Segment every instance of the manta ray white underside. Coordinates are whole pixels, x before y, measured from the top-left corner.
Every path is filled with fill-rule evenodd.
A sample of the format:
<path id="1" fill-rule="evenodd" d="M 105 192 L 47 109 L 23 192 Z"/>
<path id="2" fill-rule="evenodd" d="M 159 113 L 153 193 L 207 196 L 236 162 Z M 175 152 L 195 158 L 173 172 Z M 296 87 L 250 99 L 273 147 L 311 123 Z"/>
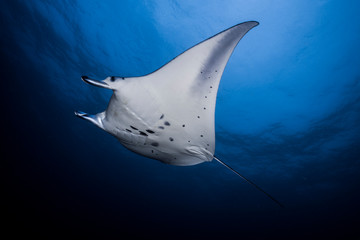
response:
<path id="1" fill-rule="evenodd" d="M 239 41 L 249 30 L 258 25 L 257 21 L 249 21 L 234 26 L 198 44 L 184 52 L 159 69 L 150 74 L 139 77 L 108 77 L 102 81 L 96 81 L 83 75 L 82 80 L 93 85 L 114 90 L 106 111 L 93 115 L 81 112 L 75 112 L 76 115 L 93 123 L 102 129 L 116 137 L 125 147 L 138 154 L 172 165 L 187 166 L 216 160 L 262 192 L 281 206 L 279 202 L 259 187 L 226 164 L 214 156 L 215 148 L 215 111 L 216 99 L 219 83 L 225 67 L 234 49 Z"/>
<path id="2" fill-rule="evenodd" d="M 215 114 L 216 97 L 220 80 L 229 58 L 240 39 L 251 29 L 259 24 L 256 21 L 251 21 L 236 25 L 198 44 L 184 52 L 162 67 L 151 74 L 139 77 L 108 77 L 102 81 L 96 81 L 84 76 L 81 78 L 86 82 L 96 86 L 112 89 L 113 93 L 106 111 L 93 115 L 80 112 L 76 112 L 77 116 L 88 120 L 114 136 L 127 148 L 141 155 L 169 164 L 183 166 L 198 164 L 206 161 L 210 161 L 214 158 L 215 146 L 215 128 L 214 124 Z"/>

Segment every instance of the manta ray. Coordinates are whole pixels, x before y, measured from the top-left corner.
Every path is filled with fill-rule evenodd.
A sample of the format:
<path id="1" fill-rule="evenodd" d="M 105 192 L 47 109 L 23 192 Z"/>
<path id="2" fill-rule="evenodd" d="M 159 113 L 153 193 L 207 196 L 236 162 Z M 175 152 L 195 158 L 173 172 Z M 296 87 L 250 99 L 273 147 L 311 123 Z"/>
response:
<path id="1" fill-rule="evenodd" d="M 249 21 L 234 26 L 215 35 L 187 50 L 157 70 L 144 76 L 136 77 L 124 77 L 110 76 L 101 81 L 94 80 L 86 76 L 81 77 L 84 82 L 100 87 L 113 90 L 113 94 L 105 111 L 92 115 L 82 112 L 74 112 L 79 117 L 89 121 L 117 138 L 123 146 L 132 151 L 143 156 L 157 160 L 167 164 L 181 166 L 188 166 L 212 161 L 214 159 L 263 192 L 274 201 L 281 205 L 280 203 L 252 182 L 240 174 L 215 156 L 215 112 L 216 98 L 221 77 L 228 61 L 237 44 L 248 31 L 260 23 L 253 21 Z"/>

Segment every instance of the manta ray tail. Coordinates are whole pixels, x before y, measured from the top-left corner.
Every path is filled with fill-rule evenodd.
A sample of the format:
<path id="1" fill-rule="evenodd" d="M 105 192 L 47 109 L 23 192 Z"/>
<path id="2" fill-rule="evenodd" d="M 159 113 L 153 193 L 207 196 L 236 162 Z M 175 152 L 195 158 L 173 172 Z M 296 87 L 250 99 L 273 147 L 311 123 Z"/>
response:
<path id="1" fill-rule="evenodd" d="M 220 160 L 216 157 L 214 155 L 214 159 L 227 168 L 233 172 L 244 180 L 248 183 L 256 188 L 260 191 L 262 192 L 276 203 L 281 207 L 284 208 L 284 205 L 282 204 L 273 197 L 258 186 L 254 183 L 243 176 L 238 172 L 225 163 Z"/>

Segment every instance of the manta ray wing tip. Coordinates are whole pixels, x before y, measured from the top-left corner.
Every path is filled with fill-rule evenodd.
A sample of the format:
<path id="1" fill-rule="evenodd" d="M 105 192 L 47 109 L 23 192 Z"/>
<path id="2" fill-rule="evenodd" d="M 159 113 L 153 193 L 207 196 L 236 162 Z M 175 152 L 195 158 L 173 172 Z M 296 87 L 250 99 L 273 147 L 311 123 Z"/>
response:
<path id="1" fill-rule="evenodd" d="M 234 26 L 245 25 L 250 26 L 250 29 L 259 25 L 260 23 L 258 21 L 253 20 L 249 21 L 248 21 L 240 23 Z"/>
<path id="2" fill-rule="evenodd" d="M 248 21 L 244 23 L 252 24 L 254 28 L 255 27 L 258 26 L 260 23 L 257 21 L 251 20 L 253 21 Z"/>

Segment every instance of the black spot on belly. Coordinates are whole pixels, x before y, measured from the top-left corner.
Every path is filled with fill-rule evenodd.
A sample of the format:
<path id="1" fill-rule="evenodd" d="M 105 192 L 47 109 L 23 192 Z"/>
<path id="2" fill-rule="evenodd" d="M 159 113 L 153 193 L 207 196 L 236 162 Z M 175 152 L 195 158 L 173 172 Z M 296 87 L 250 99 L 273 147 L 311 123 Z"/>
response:
<path id="1" fill-rule="evenodd" d="M 148 129 L 145 131 L 151 134 L 154 134 L 155 132 L 151 130 Z"/>
<path id="2" fill-rule="evenodd" d="M 131 128 L 135 130 L 139 130 L 137 128 L 130 125 Z"/>
<path id="3" fill-rule="evenodd" d="M 207 98 L 207 96 L 204 97 Z"/>
<path id="4" fill-rule="evenodd" d="M 166 122 L 165 120 L 164 125 L 169 126 L 170 126 L 170 124 L 167 120 Z"/>
<path id="5" fill-rule="evenodd" d="M 164 127 L 162 126 L 157 127 L 160 129 L 164 129 Z"/>
<path id="6" fill-rule="evenodd" d="M 212 88 L 212 86 L 209 87 Z"/>
<path id="7" fill-rule="evenodd" d="M 197 118 L 200 118 L 200 116 L 197 116 Z"/>
<path id="8" fill-rule="evenodd" d="M 199 135 L 202 137 L 203 137 L 203 135 Z"/>
<path id="9" fill-rule="evenodd" d="M 182 127 L 185 127 L 185 124 L 183 124 Z"/>
<path id="10" fill-rule="evenodd" d="M 170 142 L 171 141 L 173 141 L 175 140 L 171 137 L 169 137 Z"/>
<path id="11" fill-rule="evenodd" d="M 154 150 L 151 150 L 152 153 L 154 153 Z"/>
<path id="12" fill-rule="evenodd" d="M 204 107 L 204 110 L 206 110 L 206 107 Z"/>
<path id="13" fill-rule="evenodd" d="M 125 131 L 132 132 L 131 130 L 127 129 L 125 129 L 127 130 Z"/>
<path id="14" fill-rule="evenodd" d="M 160 117 L 160 119 L 163 119 L 164 115 L 163 113 Z"/>
<path id="15" fill-rule="evenodd" d="M 140 135 L 147 136 L 149 135 L 144 132 L 140 131 L 139 130 Z"/>
<path id="16" fill-rule="evenodd" d="M 160 146 L 159 145 L 159 143 L 155 142 L 154 142 L 150 144 L 153 146 L 156 147 Z"/>

